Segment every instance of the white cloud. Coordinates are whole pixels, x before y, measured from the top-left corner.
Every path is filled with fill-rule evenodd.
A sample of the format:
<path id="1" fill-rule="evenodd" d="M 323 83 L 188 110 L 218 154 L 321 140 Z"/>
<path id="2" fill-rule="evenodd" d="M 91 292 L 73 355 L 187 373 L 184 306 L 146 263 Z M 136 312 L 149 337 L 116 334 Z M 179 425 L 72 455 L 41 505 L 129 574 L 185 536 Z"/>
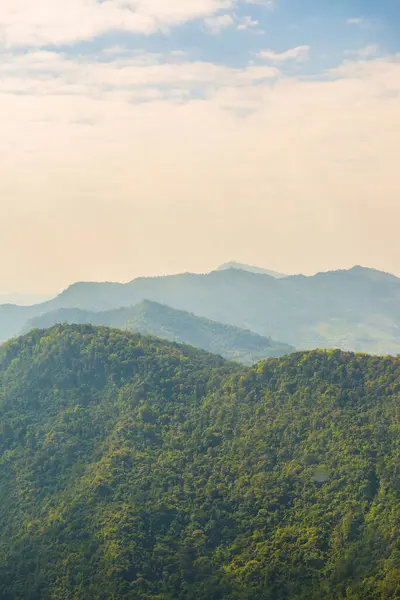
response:
<path id="1" fill-rule="evenodd" d="M 280 63 L 292 60 L 297 61 L 307 61 L 309 58 L 310 46 L 304 45 L 279 53 L 269 49 L 259 52 L 257 56 L 262 59 L 271 62 Z"/>
<path id="2" fill-rule="evenodd" d="M 230 14 L 220 15 L 206 18 L 204 21 L 205 26 L 210 33 L 214 34 L 218 34 L 224 29 L 234 26 L 235 22 L 233 16 Z"/>
<path id="3" fill-rule="evenodd" d="M 390 97 L 395 98 L 400 95 L 400 54 L 392 56 L 381 56 L 372 60 L 349 60 L 330 71 L 331 75 L 341 80 L 347 80 L 350 82 L 360 82 L 367 83 L 368 78 L 370 78 L 370 85 L 366 86 L 370 98 L 374 97 L 371 90 L 375 90 L 374 95 Z"/>
<path id="4" fill-rule="evenodd" d="M 378 44 L 370 44 L 363 47 L 355 49 L 345 51 L 345 55 L 349 57 L 353 60 L 357 58 L 361 60 L 375 59 L 380 56 L 384 56 Z"/>
<path id="5" fill-rule="evenodd" d="M 221 10 L 233 8 L 234 0 L 109 0 L 105 1 L 95 0 L 39 0 L 32 2 L 25 0 L 1 0 L 0 5 L 0 40 L 6 47 L 19 46 L 40 46 L 48 44 L 70 44 L 80 40 L 87 40 L 110 31 L 120 30 L 147 34 L 194 19 L 210 16 Z"/>
<path id="6" fill-rule="evenodd" d="M 118 55 L 119 49 L 114 49 L 116 53 L 115 59 L 105 62 L 78 60 L 53 52 L 37 51 L 19 55 L 3 54 L 0 64 L 0 93 L 14 94 L 23 93 L 37 96 L 54 95 L 75 95 L 90 98 L 105 98 L 112 93 L 118 93 L 134 99 L 143 97 L 143 88 L 147 96 L 149 89 L 158 90 L 159 96 L 177 98 L 177 89 L 185 97 L 201 86 L 205 94 L 212 93 L 223 87 L 248 85 L 275 78 L 280 74 L 277 68 L 269 66 L 249 66 L 245 68 L 230 68 L 207 62 L 185 62 L 184 55 L 173 56 L 167 63 L 159 54 L 138 53 Z"/>
<path id="7" fill-rule="evenodd" d="M 364 20 L 363 18 L 351 18 L 347 19 L 347 24 L 350 25 L 359 25 L 363 24 Z"/>
<path id="8" fill-rule="evenodd" d="M 253 19 L 249 16 L 245 16 L 242 21 L 237 27 L 238 30 L 252 30 L 259 29 L 261 23 L 257 20 Z"/>
<path id="9" fill-rule="evenodd" d="M 362 59 L 373 58 L 377 57 L 380 53 L 379 45 L 375 44 L 370 44 L 356 51 L 355 53 L 358 57 Z"/>
<path id="10" fill-rule="evenodd" d="M 363 17 L 353 17 L 346 20 L 347 25 L 352 26 L 361 27 L 359 28 L 367 29 L 371 28 L 373 25 L 373 21 L 367 19 Z"/>
<path id="11" fill-rule="evenodd" d="M 246 4 L 263 6 L 269 9 L 270 10 L 272 10 L 276 8 L 277 4 L 276 0 L 245 0 Z"/>

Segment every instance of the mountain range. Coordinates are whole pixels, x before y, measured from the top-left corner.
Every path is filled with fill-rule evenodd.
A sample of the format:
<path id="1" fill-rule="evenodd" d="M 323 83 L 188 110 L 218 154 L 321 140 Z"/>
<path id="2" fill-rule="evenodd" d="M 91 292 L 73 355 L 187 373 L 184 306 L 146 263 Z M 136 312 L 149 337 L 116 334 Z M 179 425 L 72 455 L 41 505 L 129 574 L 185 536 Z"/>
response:
<path id="1" fill-rule="evenodd" d="M 28 320 L 55 310 L 70 308 L 99 312 L 134 306 L 146 299 L 214 321 L 244 329 L 301 349 L 338 347 L 344 350 L 361 351 L 379 354 L 400 354 L 400 279 L 390 274 L 362 267 L 355 267 L 349 270 L 322 273 L 309 277 L 301 275 L 278 278 L 234 268 L 215 271 L 205 275 L 185 274 L 164 277 L 140 278 L 128 283 L 75 283 L 51 301 L 29 307 L 22 307 L 10 305 L 0 306 L 0 341 L 21 334 Z"/>
<path id="2" fill-rule="evenodd" d="M 397 598 L 400 590 L 399 516 L 400 496 L 399 441 L 400 415 L 400 358 L 348 354 L 337 350 L 304 352 L 262 362 L 249 369 L 191 347 L 108 328 L 85 325 L 61 326 L 35 331 L 0 346 L 0 600 L 109 600 L 388 600 Z"/>
<path id="3" fill-rule="evenodd" d="M 277 357 L 293 352 L 294 348 L 286 344 L 280 343 L 251 332 L 196 316 L 186 312 L 177 310 L 149 301 L 144 301 L 133 307 L 124 308 L 103 312 L 92 312 L 79 309 L 60 309 L 29 320 L 25 328 L 26 333 L 33 328 L 46 329 L 58 323 L 103 325 L 144 334 L 148 334 L 172 341 L 189 344 L 215 354 L 250 365 L 268 357 Z"/>

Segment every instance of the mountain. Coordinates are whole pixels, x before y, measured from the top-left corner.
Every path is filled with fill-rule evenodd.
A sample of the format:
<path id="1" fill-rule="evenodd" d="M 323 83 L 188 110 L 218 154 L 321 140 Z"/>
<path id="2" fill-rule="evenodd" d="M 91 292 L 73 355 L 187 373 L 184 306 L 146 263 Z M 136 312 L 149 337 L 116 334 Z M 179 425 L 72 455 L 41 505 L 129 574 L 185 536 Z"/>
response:
<path id="1" fill-rule="evenodd" d="M 298 353 L 245 368 L 193 348 L 115 330 L 82 325 L 34 331 L 0 347 L 0 600 L 118 599 L 141 600 L 378 600 L 398 598 L 400 581 L 400 531 L 398 526 L 400 499 L 399 444 L 400 412 L 400 359 L 372 357 L 338 351 Z"/>
<path id="2" fill-rule="evenodd" d="M 250 365 L 269 357 L 277 357 L 293 352 L 294 348 L 286 344 L 280 343 L 245 330 L 205 319 L 183 311 L 179 311 L 147 300 L 136 306 L 128 308 L 105 312 L 91 312 L 78 309 L 60 309 L 29 320 L 25 328 L 26 332 L 35 328 L 44 329 L 59 323 L 100 325 L 118 328 L 143 334 L 149 334 L 172 341 L 189 344 L 215 354 Z"/>
<path id="3" fill-rule="evenodd" d="M 24 326 L 30 318 L 37 314 L 42 314 L 41 311 L 43 304 L 31 306 L 22 306 L 10 304 L 0 305 L 0 342 L 4 341 L 17 335 L 21 332 Z"/>
<path id="4" fill-rule="evenodd" d="M 288 276 L 283 274 L 273 271 L 258 267 L 245 264 L 239 262 L 233 261 L 224 264 L 217 268 L 217 271 L 221 271 L 229 269 L 233 269 L 242 270 L 253 273 L 258 274 L 262 274 L 271 276 L 275 278 L 282 278 Z"/>
<path id="5" fill-rule="evenodd" d="M 22 306 L 28 306 L 45 302 L 54 296 L 50 294 L 46 295 L 34 294 L 17 294 L 19 293 L 12 294 L 8 294 L 0 293 L 0 305 L 7 304 L 12 304 Z"/>
<path id="6" fill-rule="evenodd" d="M 362 351 L 379 354 L 400 354 L 400 279 L 385 273 L 360 267 L 348 270 L 321 273 L 311 277 L 300 275 L 279 279 L 235 269 L 213 272 L 206 275 L 185 274 L 166 277 L 140 278 L 126 284 L 110 283 L 76 283 L 51 301 L 31 307 L 0 307 L 0 339 L 6 339 L 19 334 L 29 319 L 62 308 L 76 308 L 92 311 L 106 311 L 135 305 L 147 299 L 215 321 L 252 331 L 262 336 L 278 340 L 300 349 L 339 347 L 344 350 Z"/>

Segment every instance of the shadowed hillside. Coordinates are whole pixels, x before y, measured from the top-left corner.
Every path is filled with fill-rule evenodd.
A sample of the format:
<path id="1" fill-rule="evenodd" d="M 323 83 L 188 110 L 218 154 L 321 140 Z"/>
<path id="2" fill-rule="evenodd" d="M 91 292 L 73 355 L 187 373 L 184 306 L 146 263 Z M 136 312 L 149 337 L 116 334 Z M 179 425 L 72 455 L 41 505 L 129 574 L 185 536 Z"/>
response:
<path id="1" fill-rule="evenodd" d="M 76 309 L 61 309 L 30 320 L 25 328 L 26 332 L 34 328 L 45 329 L 58 323 L 103 325 L 155 336 L 169 340 L 188 344 L 225 357 L 230 360 L 235 360 L 250 365 L 269 357 L 277 357 L 293 352 L 295 348 L 258 335 L 251 332 L 208 320 L 183 311 L 179 311 L 150 301 L 145 301 L 134 307 L 97 313 Z"/>

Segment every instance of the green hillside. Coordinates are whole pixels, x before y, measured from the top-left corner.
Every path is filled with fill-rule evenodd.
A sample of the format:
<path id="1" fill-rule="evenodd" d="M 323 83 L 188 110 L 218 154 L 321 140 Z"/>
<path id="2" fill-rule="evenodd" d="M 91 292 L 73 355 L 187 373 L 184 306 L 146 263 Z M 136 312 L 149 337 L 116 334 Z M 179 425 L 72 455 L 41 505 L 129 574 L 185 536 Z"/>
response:
<path id="1" fill-rule="evenodd" d="M 252 331 L 262 336 L 283 342 L 299 349 L 328 348 L 337 347 L 343 350 L 360 351 L 376 354 L 400 354 L 400 279 L 388 274 L 371 269 L 356 267 L 350 270 L 322 273 L 309 277 L 298 275 L 279 279 L 234 268 L 203 275 L 184 274 L 166 277 L 140 278 L 126 284 L 110 283 L 76 283 L 51 301 L 30 307 L 14 307 L 0 306 L 0 341 L 19 335 L 29 319 L 60 309 L 71 308 L 98 312 L 133 306 L 147 299 L 215 321 Z"/>
<path id="2" fill-rule="evenodd" d="M 300 353 L 243 368 L 193 348 L 110 329 L 77 324 L 33 332 L 0 347 L 0 600 L 121 600 L 377 600 L 397 598 L 400 593 L 400 359 L 371 357 L 337 351 Z"/>
<path id="3" fill-rule="evenodd" d="M 227 359 L 238 361 L 250 365 L 269 357 L 278 357 L 293 352 L 295 348 L 235 327 L 211 321 L 183 311 L 179 311 L 147 300 L 134 307 L 97 313 L 78 309 L 61 309 L 30 320 L 25 328 L 26 332 L 34 328 L 48 328 L 58 323 L 102 325 L 155 336 L 172 341 L 189 344 L 215 354 L 221 355 Z"/>

